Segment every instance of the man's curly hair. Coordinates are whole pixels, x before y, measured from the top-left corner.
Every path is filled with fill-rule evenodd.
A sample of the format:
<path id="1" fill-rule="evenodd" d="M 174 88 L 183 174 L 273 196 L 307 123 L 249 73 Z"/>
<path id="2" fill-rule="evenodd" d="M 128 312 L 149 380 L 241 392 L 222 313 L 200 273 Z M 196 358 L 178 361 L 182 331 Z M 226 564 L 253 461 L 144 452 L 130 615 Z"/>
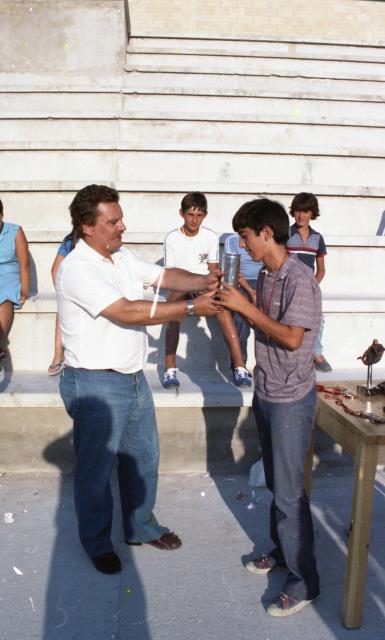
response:
<path id="1" fill-rule="evenodd" d="M 116 189 L 103 185 L 91 184 L 78 191 L 69 207 L 72 220 L 74 238 L 84 238 L 83 225 L 95 225 L 98 214 L 98 207 L 100 203 L 119 203 L 119 194 Z"/>

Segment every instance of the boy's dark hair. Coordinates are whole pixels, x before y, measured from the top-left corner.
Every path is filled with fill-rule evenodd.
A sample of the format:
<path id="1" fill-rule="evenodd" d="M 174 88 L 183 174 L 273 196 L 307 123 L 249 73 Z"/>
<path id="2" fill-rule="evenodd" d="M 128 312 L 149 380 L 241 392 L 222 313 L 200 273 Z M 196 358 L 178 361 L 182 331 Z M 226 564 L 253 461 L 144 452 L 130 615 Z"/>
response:
<path id="1" fill-rule="evenodd" d="M 3 214 L 3 205 L 1 199 L 0 202 L 0 214 Z"/>
<path id="2" fill-rule="evenodd" d="M 203 193 L 199 192 L 188 192 L 183 198 L 181 202 L 181 210 L 185 213 L 188 209 L 193 208 L 198 209 L 206 213 L 207 213 L 207 198 Z"/>
<path id="3" fill-rule="evenodd" d="M 95 225 L 98 214 L 98 208 L 99 204 L 104 202 L 111 203 L 119 203 L 119 193 L 113 188 L 103 185 L 91 184 L 78 191 L 69 207 L 72 220 L 73 229 L 72 233 L 74 238 L 83 238 L 84 236 L 82 225 Z"/>
<path id="4" fill-rule="evenodd" d="M 320 215 L 319 211 L 319 207 L 317 197 L 312 193 L 305 192 L 301 192 L 296 195 L 293 199 L 289 210 L 291 215 L 294 216 L 294 211 L 311 211 L 312 213 L 311 219 L 316 219 Z"/>
<path id="5" fill-rule="evenodd" d="M 263 227 L 267 226 L 272 229 L 275 243 L 285 245 L 289 237 L 289 218 L 283 206 L 278 202 L 265 198 L 260 198 L 244 203 L 237 212 L 233 218 L 232 222 L 234 231 L 238 232 L 246 227 L 253 229 L 258 236 Z"/>

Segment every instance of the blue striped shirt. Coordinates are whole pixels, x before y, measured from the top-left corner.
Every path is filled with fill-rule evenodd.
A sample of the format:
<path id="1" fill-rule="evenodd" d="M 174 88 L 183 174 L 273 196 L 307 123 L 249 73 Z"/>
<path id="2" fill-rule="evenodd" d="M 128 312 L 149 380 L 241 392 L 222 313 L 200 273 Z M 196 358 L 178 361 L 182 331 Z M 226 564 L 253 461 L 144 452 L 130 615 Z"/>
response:
<path id="1" fill-rule="evenodd" d="M 309 226 L 309 236 L 305 243 L 302 239 L 296 224 L 293 224 L 290 228 L 290 236 L 286 246 L 289 252 L 289 253 L 296 254 L 300 260 L 314 271 L 315 269 L 315 262 L 317 257 L 322 257 L 327 254 L 325 242 L 322 235 Z"/>

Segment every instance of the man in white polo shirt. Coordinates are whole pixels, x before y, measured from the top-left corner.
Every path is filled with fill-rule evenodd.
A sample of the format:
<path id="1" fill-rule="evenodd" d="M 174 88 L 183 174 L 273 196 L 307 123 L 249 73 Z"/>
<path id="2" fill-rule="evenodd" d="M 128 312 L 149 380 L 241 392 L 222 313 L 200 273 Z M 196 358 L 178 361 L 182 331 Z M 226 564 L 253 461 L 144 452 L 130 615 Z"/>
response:
<path id="1" fill-rule="evenodd" d="M 218 274 L 195 275 L 180 269 L 165 269 L 137 258 L 122 246 L 122 235 L 125 229 L 118 191 L 104 185 L 91 185 L 79 191 L 70 206 L 74 234 L 80 239 L 75 248 L 63 261 L 56 278 L 58 310 L 65 352 L 65 367 L 60 376 L 60 392 L 67 411 L 73 420 L 76 462 L 74 480 L 75 503 L 81 543 L 98 571 L 115 573 L 121 570 L 120 559 L 114 551 L 111 540 L 112 504 L 110 477 L 116 458 L 125 541 L 129 544 L 149 543 L 160 549 L 170 550 L 179 548 L 182 543 L 176 534 L 159 525 L 153 513 L 156 495 L 159 457 L 159 444 L 152 395 L 142 371 L 147 358 L 147 339 L 145 326 L 183 319 L 187 314 L 216 315 L 217 309 L 212 300 L 218 284 Z M 158 285 L 161 278 L 163 287 L 181 291 L 199 290 L 209 292 L 191 301 L 153 304 L 143 300 L 143 284 Z"/>

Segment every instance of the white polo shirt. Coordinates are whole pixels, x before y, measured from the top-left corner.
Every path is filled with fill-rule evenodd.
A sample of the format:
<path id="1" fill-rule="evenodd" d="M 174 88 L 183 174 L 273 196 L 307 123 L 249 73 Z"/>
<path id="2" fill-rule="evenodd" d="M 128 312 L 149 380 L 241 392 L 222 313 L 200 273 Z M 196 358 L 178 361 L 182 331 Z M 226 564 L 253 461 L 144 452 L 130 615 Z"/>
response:
<path id="1" fill-rule="evenodd" d="M 145 326 L 124 326 L 114 323 L 100 315 L 104 309 L 123 297 L 133 301 L 143 299 L 143 284 L 154 284 L 162 273 L 162 268 L 138 258 L 124 247 L 112 255 L 112 262 L 88 246 L 84 241 L 80 240 L 73 251 L 65 258 L 59 268 L 56 279 L 56 288 L 59 316 L 65 355 L 65 364 L 76 368 L 97 369 L 113 369 L 122 373 L 133 373 L 143 369 L 147 359 L 147 335 Z"/>

